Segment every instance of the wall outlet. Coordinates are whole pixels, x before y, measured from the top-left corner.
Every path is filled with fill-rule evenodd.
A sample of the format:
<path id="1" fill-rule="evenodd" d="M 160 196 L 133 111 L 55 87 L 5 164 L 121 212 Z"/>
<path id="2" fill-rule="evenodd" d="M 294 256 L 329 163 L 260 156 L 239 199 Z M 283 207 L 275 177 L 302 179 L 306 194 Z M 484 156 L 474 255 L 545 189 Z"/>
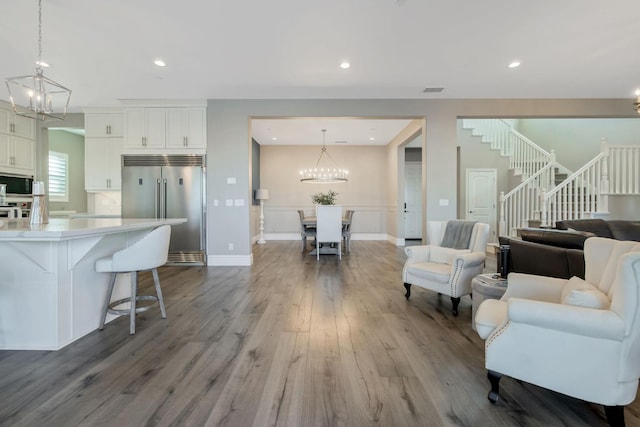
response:
<path id="1" fill-rule="evenodd" d="M 229 251 L 233 251 L 234 249 L 234 245 L 233 243 L 229 243 L 228 245 L 228 249 Z"/>

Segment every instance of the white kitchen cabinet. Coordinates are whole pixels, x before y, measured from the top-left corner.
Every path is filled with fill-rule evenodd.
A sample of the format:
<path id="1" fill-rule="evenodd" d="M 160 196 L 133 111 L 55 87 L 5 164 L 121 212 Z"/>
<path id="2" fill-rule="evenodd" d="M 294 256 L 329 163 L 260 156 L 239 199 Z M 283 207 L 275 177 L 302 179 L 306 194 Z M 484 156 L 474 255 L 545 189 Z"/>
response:
<path id="1" fill-rule="evenodd" d="M 125 111 L 125 147 L 132 149 L 164 149 L 166 138 L 165 129 L 165 108 L 127 108 Z"/>
<path id="2" fill-rule="evenodd" d="M 123 150 L 123 138 L 85 138 L 85 191 L 120 191 L 121 187 L 121 154 Z"/>
<path id="3" fill-rule="evenodd" d="M 122 113 L 96 112 L 85 112 L 85 137 L 122 137 L 124 133 L 124 117 Z"/>
<path id="4" fill-rule="evenodd" d="M 0 171 L 7 173 L 12 173 L 28 175 L 34 175 L 35 169 L 35 143 L 32 139 L 22 138 L 8 134 L 0 133 Z"/>
<path id="5" fill-rule="evenodd" d="M 11 109 L 0 108 L 0 132 L 28 139 L 34 139 L 35 135 L 35 124 L 33 119 L 16 115 Z"/>
<path id="6" fill-rule="evenodd" d="M 176 148 L 180 149 L 191 148 L 206 149 L 206 108 L 166 108 L 166 127 L 167 139 L 166 144 L 167 148 Z"/>

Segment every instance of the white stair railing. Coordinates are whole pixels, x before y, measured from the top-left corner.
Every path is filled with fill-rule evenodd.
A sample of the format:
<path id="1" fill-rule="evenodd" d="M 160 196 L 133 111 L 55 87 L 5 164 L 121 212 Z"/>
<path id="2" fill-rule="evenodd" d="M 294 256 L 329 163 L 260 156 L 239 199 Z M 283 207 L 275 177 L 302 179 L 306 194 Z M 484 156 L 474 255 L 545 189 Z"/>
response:
<path id="1" fill-rule="evenodd" d="M 609 146 L 604 138 L 601 143 L 601 153 L 569 177 L 561 184 L 545 195 L 543 201 L 542 225 L 549 226 L 554 226 L 556 221 L 563 219 L 580 219 L 608 213 L 608 195 L 640 195 L 640 146 Z"/>
<path id="2" fill-rule="evenodd" d="M 555 170 L 558 166 L 556 162 L 552 161 L 517 186 L 505 195 L 503 191 L 500 194 L 500 209 L 499 232 L 499 236 L 515 236 L 517 233 L 517 229 L 528 226 L 528 221 L 532 219 L 540 219 L 541 207 L 541 196 L 547 188 L 554 187 Z"/>
<path id="3" fill-rule="evenodd" d="M 511 168 L 526 176 L 531 176 L 547 165 L 552 159 L 552 154 L 548 152 L 520 133 L 513 129 L 513 125 L 511 121 L 503 119 L 463 119 L 462 127 L 466 129 L 472 129 L 472 134 L 476 136 L 481 136 L 484 142 L 490 143 L 492 149 L 500 150 L 501 155 L 510 157 L 510 168 Z"/>

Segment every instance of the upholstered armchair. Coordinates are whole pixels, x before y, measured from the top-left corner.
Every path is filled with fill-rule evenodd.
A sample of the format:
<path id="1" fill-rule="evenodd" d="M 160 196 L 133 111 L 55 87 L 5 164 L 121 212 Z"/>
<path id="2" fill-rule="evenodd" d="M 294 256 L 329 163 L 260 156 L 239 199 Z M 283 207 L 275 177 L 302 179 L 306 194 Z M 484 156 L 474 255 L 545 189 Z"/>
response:
<path id="1" fill-rule="evenodd" d="M 586 401 L 603 405 L 611 426 L 624 425 L 624 406 L 635 400 L 640 376 L 640 243 L 592 237 L 585 241 L 585 278 L 562 279 L 518 273 L 509 273 L 507 290 L 501 300 L 486 300 L 481 303 L 475 317 L 476 330 L 485 341 L 485 362 L 491 387 L 488 397 L 493 404 L 498 400 L 500 376 L 505 375 Z"/>
<path id="2" fill-rule="evenodd" d="M 450 296 L 452 303 L 452 312 L 454 316 L 458 316 L 458 305 L 462 296 L 471 294 L 471 280 L 483 271 L 486 255 L 486 246 L 489 234 L 489 224 L 465 221 L 429 221 L 427 225 L 428 245 L 406 247 L 405 252 L 408 256 L 403 269 L 402 275 L 406 292 L 404 297 L 409 298 L 411 285 L 415 285 L 433 291 Z"/>

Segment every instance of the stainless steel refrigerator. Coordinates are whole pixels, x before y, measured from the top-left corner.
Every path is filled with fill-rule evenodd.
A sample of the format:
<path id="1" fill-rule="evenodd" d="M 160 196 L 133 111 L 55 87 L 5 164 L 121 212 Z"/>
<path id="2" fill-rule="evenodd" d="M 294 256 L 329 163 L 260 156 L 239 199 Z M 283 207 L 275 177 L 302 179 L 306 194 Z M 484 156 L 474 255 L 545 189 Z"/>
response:
<path id="1" fill-rule="evenodd" d="M 206 264 L 205 223 L 206 208 L 205 197 L 205 155 L 122 155 L 122 218 L 188 218 L 186 223 L 172 226 L 168 263 L 179 264 Z"/>

